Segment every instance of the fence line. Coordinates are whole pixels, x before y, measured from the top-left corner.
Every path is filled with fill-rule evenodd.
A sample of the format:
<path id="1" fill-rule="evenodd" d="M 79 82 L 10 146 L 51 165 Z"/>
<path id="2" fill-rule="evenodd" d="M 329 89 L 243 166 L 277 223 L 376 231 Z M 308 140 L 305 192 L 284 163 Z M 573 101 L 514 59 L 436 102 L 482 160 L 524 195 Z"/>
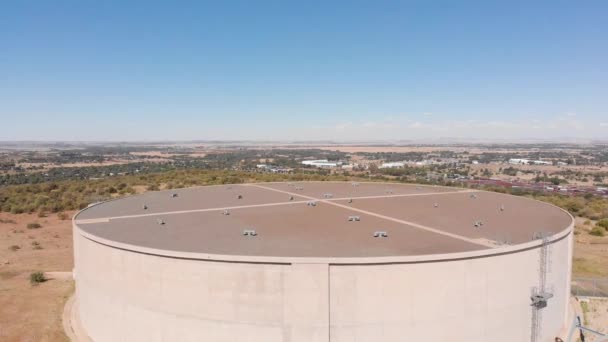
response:
<path id="1" fill-rule="evenodd" d="M 571 284 L 571 293 L 576 296 L 603 297 L 608 297 L 608 278 L 573 278 Z"/>

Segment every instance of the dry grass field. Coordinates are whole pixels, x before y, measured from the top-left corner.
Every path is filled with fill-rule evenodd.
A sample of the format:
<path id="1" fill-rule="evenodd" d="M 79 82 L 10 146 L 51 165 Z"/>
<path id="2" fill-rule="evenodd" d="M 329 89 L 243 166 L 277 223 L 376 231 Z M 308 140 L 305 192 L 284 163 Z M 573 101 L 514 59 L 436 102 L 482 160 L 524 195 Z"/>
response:
<path id="1" fill-rule="evenodd" d="M 589 235 L 589 233 L 595 224 L 595 222 L 578 217 L 576 217 L 575 236 L 573 271 L 573 277 L 608 277 L 608 236 L 601 237 Z"/>

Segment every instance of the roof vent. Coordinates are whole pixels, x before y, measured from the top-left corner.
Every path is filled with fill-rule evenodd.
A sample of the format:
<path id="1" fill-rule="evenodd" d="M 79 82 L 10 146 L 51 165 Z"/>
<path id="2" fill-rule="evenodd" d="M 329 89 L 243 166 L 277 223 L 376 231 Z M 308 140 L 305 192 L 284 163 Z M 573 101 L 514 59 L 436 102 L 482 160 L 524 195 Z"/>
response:
<path id="1" fill-rule="evenodd" d="M 474 227 L 479 228 L 482 226 L 483 226 L 483 222 L 481 221 L 475 221 L 474 223 Z"/>
<path id="2" fill-rule="evenodd" d="M 353 201 L 353 199 L 351 198 L 349 198 L 348 203 L 352 203 Z"/>
<path id="3" fill-rule="evenodd" d="M 157 219 L 157 223 L 160 225 L 165 225 L 165 221 L 162 219 Z"/>
<path id="4" fill-rule="evenodd" d="M 357 187 L 361 184 L 357 182 L 353 182 L 350 184 L 354 187 Z"/>
<path id="5" fill-rule="evenodd" d="M 289 201 L 293 201 L 294 200 L 294 196 L 290 196 L 289 199 Z"/>
<path id="6" fill-rule="evenodd" d="M 315 207 L 317 205 L 316 201 L 311 201 L 313 200 L 307 202 L 307 206 L 310 206 Z"/>
<path id="7" fill-rule="evenodd" d="M 143 210 L 147 210 L 148 208 L 149 207 L 145 204 L 142 206 Z"/>
<path id="8" fill-rule="evenodd" d="M 476 194 L 472 194 L 471 193 L 470 198 L 475 199 L 477 198 L 477 195 Z"/>
<path id="9" fill-rule="evenodd" d="M 331 193 L 327 193 L 323 194 L 323 197 L 326 198 L 332 198 L 333 196 L 333 194 Z"/>
<path id="10" fill-rule="evenodd" d="M 233 187 L 229 186 L 225 189 L 227 190 L 231 190 L 232 188 Z"/>
<path id="11" fill-rule="evenodd" d="M 257 236 L 257 232 L 255 230 L 251 229 L 244 229 L 242 233 L 243 236 L 250 236 L 252 237 Z"/>
<path id="12" fill-rule="evenodd" d="M 237 199 L 242 199 L 243 197 L 243 196 L 239 194 L 238 196 L 237 194 Z"/>
<path id="13" fill-rule="evenodd" d="M 385 231 L 375 231 L 373 235 L 373 237 L 378 238 L 387 238 L 388 236 L 387 232 Z"/>
<path id="14" fill-rule="evenodd" d="M 433 204 L 434 208 L 438 208 L 439 206 L 439 204 L 437 203 L 435 203 Z"/>
<path id="15" fill-rule="evenodd" d="M 358 216 L 349 216 L 348 219 L 348 221 L 360 221 L 360 217 Z"/>
<path id="16" fill-rule="evenodd" d="M 228 209 L 226 209 L 223 211 L 223 215 L 227 216 L 231 214 L 230 213 Z"/>
<path id="17" fill-rule="evenodd" d="M 504 204 L 500 206 L 500 211 L 504 211 L 505 209 L 505 208 Z"/>
<path id="18" fill-rule="evenodd" d="M 296 185 L 295 190 L 303 190 L 303 187 L 301 186 L 297 186 Z"/>
<path id="19" fill-rule="evenodd" d="M 171 197 L 174 198 L 178 197 L 178 194 L 176 193 L 172 193 Z"/>
<path id="20" fill-rule="evenodd" d="M 393 190 L 389 189 L 388 188 L 385 192 L 388 194 L 393 194 L 394 193 Z"/>

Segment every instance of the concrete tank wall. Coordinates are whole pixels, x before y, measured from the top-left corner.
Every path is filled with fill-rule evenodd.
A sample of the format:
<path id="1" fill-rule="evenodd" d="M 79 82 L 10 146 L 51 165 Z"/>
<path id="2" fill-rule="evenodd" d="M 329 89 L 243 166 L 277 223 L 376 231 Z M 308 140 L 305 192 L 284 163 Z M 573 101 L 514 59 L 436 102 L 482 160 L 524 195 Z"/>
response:
<path id="1" fill-rule="evenodd" d="M 255 341 L 272 342 L 415 341 L 530 341 L 531 323 L 530 295 L 532 287 L 538 285 L 539 249 L 533 248 L 502 255 L 423 262 L 424 257 L 416 257 L 418 261 L 375 264 L 341 264 L 337 262 L 319 260 L 271 263 L 226 262 L 161 256 L 123 249 L 93 241 L 74 225 L 76 293 L 82 324 L 93 341 Z M 562 328 L 567 314 L 571 261 L 572 235 L 569 230 L 551 245 L 551 265 L 546 284 L 553 287 L 554 296 L 543 311 L 543 335 L 540 341 L 552 341 Z"/>
<path id="2" fill-rule="evenodd" d="M 532 314 L 530 295 L 532 287 L 538 285 L 539 273 L 539 248 L 527 251 L 498 256 L 456 261 L 407 264 L 335 266 L 330 267 L 331 342 L 366 341 L 530 341 Z M 567 303 L 569 295 L 569 264 L 570 256 L 569 237 L 551 245 L 552 268 L 547 277 L 547 284 L 553 288 L 554 297 L 550 299 L 548 307 L 543 310 L 543 336 L 539 341 L 553 341 L 563 326 L 567 313 Z"/>

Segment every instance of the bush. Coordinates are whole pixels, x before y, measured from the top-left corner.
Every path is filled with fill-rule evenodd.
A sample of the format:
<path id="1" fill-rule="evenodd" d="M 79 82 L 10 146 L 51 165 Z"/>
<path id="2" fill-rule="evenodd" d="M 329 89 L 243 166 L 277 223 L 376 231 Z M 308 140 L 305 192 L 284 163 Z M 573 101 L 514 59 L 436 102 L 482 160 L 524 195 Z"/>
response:
<path id="1" fill-rule="evenodd" d="M 32 242 L 33 249 L 38 250 L 39 250 L 43 249 L 39 242 L 35 241 Z"/>
<path id="2" fill-rule="evenodd" d="M 599 220 L 596 224 L 596 225 L 601 227 L 605 229 L 608 229 L 608 218 L 606 218 Z"/>
<path id="3" fill-rule="evenodd" d="M 604 236 L 606 231 L 604 228 L 597 226 L 590 231 L 590 235 L 603 237 Z"/>
<path id="4" fill-rule="evenodd" d="M 590 225 L 591 223 L 591 221 L 589 220 L 585 220 L 584 223 L 584 225 Z"/>
<path id="5" fill-rule="evenodd" d="M 30 283 L 33 285 L 37 285 L 46 281 L 48 281 L 47 280 L 43 272 L 38 271 L 30 274 Z"/>
<path id="6" fill-rule="evenodd" d="M 64 212 L 59 212 L 57 215 L 60 220 L 67 220 L 69 218 L 67 214 Z"/>
<path id="7" fill-rule="evenodd" d="M 42 227 L 39 223 L 35 222 L 33 223 L 28 223 L 27 226 L 28 229 L 38 229 Z"/>
<path id="8" fill-rule="evenodd" d="M 14 251 L 16 251 L 20 249 L 20 246 L 16 245 L 13 245 L 9 247 L 9 250 Z"/>

